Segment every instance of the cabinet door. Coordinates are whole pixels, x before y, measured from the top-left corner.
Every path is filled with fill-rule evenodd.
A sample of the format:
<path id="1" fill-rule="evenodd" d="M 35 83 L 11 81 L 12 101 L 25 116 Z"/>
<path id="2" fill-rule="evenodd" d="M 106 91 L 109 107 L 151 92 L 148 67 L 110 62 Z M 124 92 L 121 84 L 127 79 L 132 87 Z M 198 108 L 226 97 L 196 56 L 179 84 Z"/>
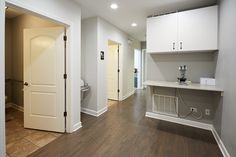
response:
<path id="1" fill-rule="evenodd" d="M 178 17 L 176 13 L 172 14 L 169 14 L 167 15 L 150 18 L 147 19 L 147 53 L 156 53 L 169 52 L 176 51 L 177 49 L 177 34 L 178 36 L 177 29 L 177 21 Z"/>
<path id="2" fill-rule="evenodd" d="M 202 51 L 217 50 L 218 48 L 218 23 L 217 6 L 213 6 L 211 7 L 210 7 L 198 9 L 188 11 L 180 12 L 178 15 L 178 35 L 179 41 L 178 45 L 180 51 Z"/>

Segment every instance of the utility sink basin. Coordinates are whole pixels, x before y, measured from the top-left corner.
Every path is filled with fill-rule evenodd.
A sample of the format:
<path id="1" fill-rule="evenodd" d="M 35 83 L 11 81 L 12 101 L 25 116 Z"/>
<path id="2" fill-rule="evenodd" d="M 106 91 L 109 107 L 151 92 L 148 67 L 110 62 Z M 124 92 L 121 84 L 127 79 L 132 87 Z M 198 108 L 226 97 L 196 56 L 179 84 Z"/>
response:
<path id="1" fill-rule="evenodd" d="M 90 90 L 90 86 L 89 88 L 88 84 L 83 85 L 85 86 L 81 86 L 81 102 L 84 98 L 85 93 L 89 91 Z"/>
<path id="2" fill-rule="evenodd" d="M 89 90 L 91 88 L 87 85 L 83 85 L 85 86 L 81 86 L 81 92 L 85 92 Z"/>

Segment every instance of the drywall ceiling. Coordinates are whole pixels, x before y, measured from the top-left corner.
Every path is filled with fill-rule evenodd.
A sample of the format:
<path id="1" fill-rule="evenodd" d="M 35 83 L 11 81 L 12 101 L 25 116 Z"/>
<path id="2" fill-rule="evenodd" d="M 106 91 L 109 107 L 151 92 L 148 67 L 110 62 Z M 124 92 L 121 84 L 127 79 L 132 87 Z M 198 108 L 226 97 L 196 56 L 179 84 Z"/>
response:
<path id="1" fill-rule="evenodd" d="M 6 18 L 10 18 L 8 19 L 13 18 L 19 16 L 23 14 L 24 14 L 24 12 L 16 10 L 17 9 L 9 8 L 9 6 L 6 10 Z"/>
<path id="2" fill-rule="evenodd" d="M 95 16 L 99 16 L 126 32 L 136 39 L 141 41 L 145 41 L 146 23 L 146 17 L 154 14 L 158 14 L 163 13 L 172 12 L 205 6 L 216 4 L 216 0 L 74 0 L 79 3 L 82 9 L 82 17 L 83 19 Z M 116 10 L 112 10 L 110 7 L 111 3 L 116 2 L 120 7 Z M 136 27 L 131 27 L 131 23 L 135 22 L 139 25 Z"/>

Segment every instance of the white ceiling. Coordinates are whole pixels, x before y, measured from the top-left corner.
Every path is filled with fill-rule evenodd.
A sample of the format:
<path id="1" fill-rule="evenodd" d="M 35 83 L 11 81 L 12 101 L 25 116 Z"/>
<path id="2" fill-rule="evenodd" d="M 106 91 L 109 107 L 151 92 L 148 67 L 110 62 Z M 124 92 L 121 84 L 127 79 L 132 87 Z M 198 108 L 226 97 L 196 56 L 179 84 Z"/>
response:
<path id="1" fill-rule="evenodd" d="M 83 19 L 95 16 L 99 16 L 103 18 L 108 21 L 122 30 L 126 32 L 136 39 L 141 41 L 145 41 L 146 23 L 146 17 L 151 15 L 170 12 L 174 12 L 178 10 L 182 10 L 210 5 L 215 4 L 217 0 L 74 0 L 79 3 L 82 9 L 82 17 Z M 120 6 L 117 10 L 112 10 L 109 5 L 114 2 Z M 131 27 L 131 23 L 135 22 L 139 25 L 136 27 Z"/>

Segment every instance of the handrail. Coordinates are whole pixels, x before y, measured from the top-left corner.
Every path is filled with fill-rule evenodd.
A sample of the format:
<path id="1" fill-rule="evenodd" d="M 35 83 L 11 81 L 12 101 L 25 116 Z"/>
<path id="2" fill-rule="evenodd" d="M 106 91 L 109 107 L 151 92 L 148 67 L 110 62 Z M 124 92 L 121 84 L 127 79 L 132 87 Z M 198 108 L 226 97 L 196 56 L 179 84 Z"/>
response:
<path id="1" fill-rule="evenodd" d="M 5 79 L 5 82 L 15 82 L 22 83 L 24 82 L 19 80 L 13 79 Z"/>

